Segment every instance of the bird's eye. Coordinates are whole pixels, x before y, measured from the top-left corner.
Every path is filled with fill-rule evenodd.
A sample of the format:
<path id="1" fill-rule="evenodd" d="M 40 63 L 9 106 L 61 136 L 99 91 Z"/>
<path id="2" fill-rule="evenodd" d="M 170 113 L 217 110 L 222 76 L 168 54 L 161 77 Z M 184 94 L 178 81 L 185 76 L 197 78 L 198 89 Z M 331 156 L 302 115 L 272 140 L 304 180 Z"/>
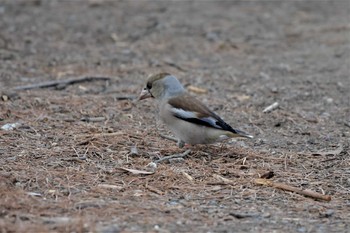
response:
<path id="1" fill-rule="evenodd" d="M 146 89 L 151 89 L 152 88 L 152 84 L 151 83 L 147 83 L 146 87 L 148 88 Z"/>

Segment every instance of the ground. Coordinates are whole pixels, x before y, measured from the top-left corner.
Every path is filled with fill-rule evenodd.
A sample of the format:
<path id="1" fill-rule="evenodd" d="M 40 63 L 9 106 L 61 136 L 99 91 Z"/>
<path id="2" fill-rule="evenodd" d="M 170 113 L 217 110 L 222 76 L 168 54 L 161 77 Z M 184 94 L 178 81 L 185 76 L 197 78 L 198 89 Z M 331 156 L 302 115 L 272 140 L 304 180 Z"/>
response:
<path id="1" fill-rule="evenodd" d="M 0 193 L 0 232 L 289 232 L 350 232 L 350 142 L 350 81 L 349 77 L 350 39 L 350 5 L 347 1 L 106 1 L 5 0 L 0 2 L 0 128 Z M 156 105 L 152 100 L 136 101 L 148 75 L 156 72 L 169 72 L 178 77 L 191 94 L 199 98 L 231 125 L 254 135 L 254 140 L 239 139 L 207 146 L 201 145 L 190 147 L 191 152 L 183 158 L 160 162 L 153 169 L 146 165 L 162 157 L 184 152 L 188 147 L 181 149 L 161 135 L 171 135 L 157 117 Z M 257 183 L 262 176 L 273 182 L 330 196 L 331 202 Z M 84 81 L 39 88 L 23 88 L 24 86 L 89 77 L 93 77 Z M 279 107 L 267 112 L 262 111 L 276 101 Z M 152 174 L 135 174 L 125 169 L 148 171 Z M 14 129 L 5 128 L 15 122 Z"/>

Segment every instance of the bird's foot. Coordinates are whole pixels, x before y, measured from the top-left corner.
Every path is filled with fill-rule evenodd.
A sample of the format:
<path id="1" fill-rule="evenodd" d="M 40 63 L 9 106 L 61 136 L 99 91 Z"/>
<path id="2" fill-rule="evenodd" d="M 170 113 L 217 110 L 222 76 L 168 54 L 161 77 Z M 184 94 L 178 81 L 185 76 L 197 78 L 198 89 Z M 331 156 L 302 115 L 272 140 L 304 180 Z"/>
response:
<path id="1" fill-rule="evenodd" d="M 185 142 L 181 140 L 178 140 L 177 144 L 179 148 L 183 148 L 185 146 Z"/>

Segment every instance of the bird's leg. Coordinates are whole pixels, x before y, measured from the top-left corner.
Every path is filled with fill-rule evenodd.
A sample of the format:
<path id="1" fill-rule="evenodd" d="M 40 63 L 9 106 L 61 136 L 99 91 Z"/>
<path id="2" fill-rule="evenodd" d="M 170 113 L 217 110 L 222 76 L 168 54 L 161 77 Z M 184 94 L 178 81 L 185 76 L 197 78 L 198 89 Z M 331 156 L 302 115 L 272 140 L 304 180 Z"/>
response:
<path id="1" fill-rule="evenodd" d="M 221 144 L 220 147 L 220 153 L 224 151 L 226 148 L 226 143 L 224 141 L 219 144 Z"/>
<path id="2" fill-rule="evenodd" d="M 177 144 L 179 148 L 183 148 L 185 146 L 185 142 L 180 139 L 178 139 Z"/>

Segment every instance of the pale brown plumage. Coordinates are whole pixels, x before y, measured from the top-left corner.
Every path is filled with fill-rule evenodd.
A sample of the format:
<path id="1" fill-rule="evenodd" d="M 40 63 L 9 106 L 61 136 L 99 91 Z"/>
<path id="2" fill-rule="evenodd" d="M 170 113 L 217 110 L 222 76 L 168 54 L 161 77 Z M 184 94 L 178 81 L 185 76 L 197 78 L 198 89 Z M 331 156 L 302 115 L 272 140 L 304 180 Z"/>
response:
<path id="1" fill-rule="evenodd" d="M 141 93 L 140 98 L 141 99 L 152 97 L 159 101 L 159 113 L 162 120 L 179 139 L 180 145 L 185 143 L 192 144 L 206 144 L 215 142 L 232 137 L 244 137 L 251 138 L 253 137 L 239 130 L 234 129 L 197 99 L 187 93 L 183 87 L 175 77 L 167 73 L 160 73 L 155 75 L 151 75 L 148 79 L 145 87 Z"/>
<path id="2" fill-rule="evenodd" d="M 214 115 L 214 113 L 207 107 L 197 99 L 193 97 L 186 93 L 182 94 L 184 95 L 174 97 L 169 99 L 168 103 L 176 108 L 180 108 L 185 110 L 186 111 L 191 111 L 196 112 L 197 117 L 201 118 L 204 117 L 208 117 Z"/>

